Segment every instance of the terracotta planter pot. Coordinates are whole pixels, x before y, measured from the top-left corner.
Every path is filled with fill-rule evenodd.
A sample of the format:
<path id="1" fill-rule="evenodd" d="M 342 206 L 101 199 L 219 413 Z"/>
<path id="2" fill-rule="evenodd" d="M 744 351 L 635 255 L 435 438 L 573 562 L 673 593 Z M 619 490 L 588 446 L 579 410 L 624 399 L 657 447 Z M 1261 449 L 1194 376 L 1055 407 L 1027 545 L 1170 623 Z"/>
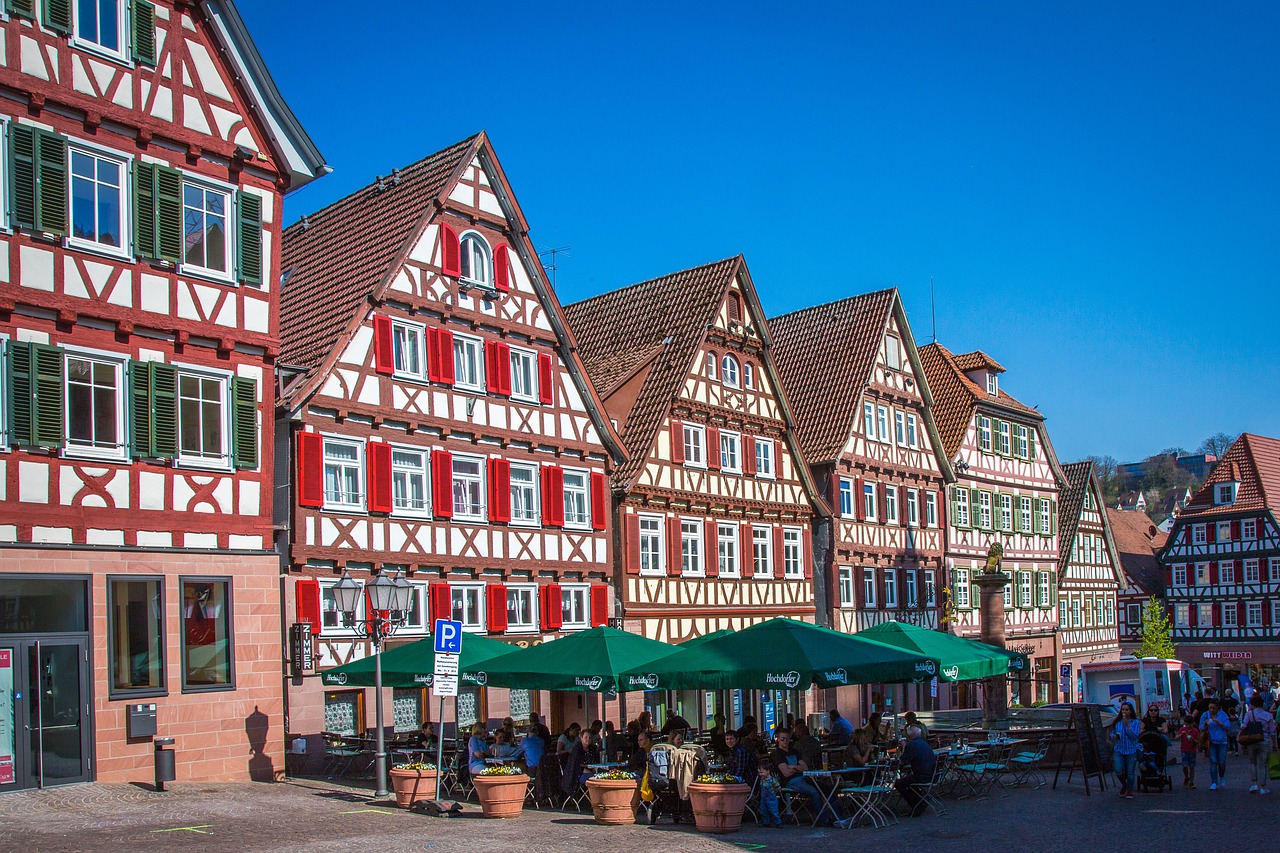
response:
<path id="1" fill-rule="evenodd" d="M 396 796 L 397 807 L 410 808 L 415 802 L 434 799 L 436 794 L 437 770 L 403 770 L 391 769 L 389 773 L 391 780 L 391 787 Z"/>
<path id="2" fill-rule="evenodd" d="M 523 773 L 515 776 L 473 776 L 472 781 L 482 808 L 483 816 L 487 818 L 513 818 L 519 816 L 523 808 L 529 777 Z"/>
<path id="3" fill-rule="evenodd" d="M 621 825 L 634 824 L 640 797 L 638 780 L 598 780 L 588 778 L 586 785 L 596 823 L 606 825 Z"/>
<path id="4" fill-rule="evenodd" d="M 745 804 L 750 794 L 750 786 L 743 784 L 715 784 L 691 783 L 688 787 L 689 795 L 697 829 L 702 832 L 721 834 L 739 831 Z"/>

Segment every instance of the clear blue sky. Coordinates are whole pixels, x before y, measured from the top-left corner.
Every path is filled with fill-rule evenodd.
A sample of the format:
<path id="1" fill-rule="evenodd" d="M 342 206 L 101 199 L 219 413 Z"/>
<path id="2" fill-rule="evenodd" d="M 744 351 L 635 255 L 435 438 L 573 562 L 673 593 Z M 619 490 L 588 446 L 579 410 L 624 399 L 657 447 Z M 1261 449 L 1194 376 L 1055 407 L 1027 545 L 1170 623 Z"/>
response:
<path id="1" fill-rule="evenodd" d="M 362 8 L 323 0 L 281 12 L 277 0 L 241 0 L 240 7 L 278 85 L 336 171 L 286 200 L 289 221 L 482 128 L 488 130 L 540 247 L 571 247 L 559 263 L 559 294 L 563 302 L 742 252 L 770 315 L 876 288 L 899 286 L 918 342 L 931 340 L 929 278 L 936 282 L 938 339 L 956 352 L 982 347 L 1006 366 L 1004 389 L 1048 414 L 1051 439 L 1064 462 L 1095 452 L 1133 460 L 1175 444 L 1191 448 L 1212 432 L 1250 430 L 1280 436 L 1280 72 L 1275 61 L 1280 5 L 1213 3 L 858 3 L 810 9 L 803 4 L 428 3 L 393 0 Z"/>

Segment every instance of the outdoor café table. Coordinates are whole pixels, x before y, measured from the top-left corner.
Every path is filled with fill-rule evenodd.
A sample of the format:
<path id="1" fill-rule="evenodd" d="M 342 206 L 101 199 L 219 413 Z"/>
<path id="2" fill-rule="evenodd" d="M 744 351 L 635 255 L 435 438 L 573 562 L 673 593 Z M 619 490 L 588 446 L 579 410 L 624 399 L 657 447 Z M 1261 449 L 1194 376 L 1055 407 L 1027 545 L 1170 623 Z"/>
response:
<path id="1" fill-rule="evenodd" d="M 426 758 L 430 758 L 436 754 L 434 749 L 418 747 L 406 747 L 393 748 L 389 750 L 393 759 L 398 755 L 404 756 L 407 761 L 413 761 L 420 757 Z"/>
<path id="2" fill-rule="evenodd" d="M 497 765 L 505 765 L 517 763 L 519 759 L 513 756 L 509 756 L 507 757 L 486 757 L 484 760 L 486 764 Z"/>
<path id="3" fill-rule="evenodd" d="M 819 792 L 822 801 L 815 810 L 815 817 L 812 825 L 816 825 L 822 814 L 829 810 L 834 815 L 839 816 L 835 804 L 835 799 L 840 787 L 840 777 L 866 768 L 843 768 L 831 770 L 807 770 L 803 772 L 803 776 L 811 781 Z M 867 768 L 874 767 L 878 765 L 866 765 Z"/>
<path id="4" fill-rule="evenodd" d="M 587 769 L 602 772 L 606 772 L 615 768 L 623 768 L 629 766 L 624 762 L 603 762 L 599 763 L 594 763 L 586 765 Z"/>

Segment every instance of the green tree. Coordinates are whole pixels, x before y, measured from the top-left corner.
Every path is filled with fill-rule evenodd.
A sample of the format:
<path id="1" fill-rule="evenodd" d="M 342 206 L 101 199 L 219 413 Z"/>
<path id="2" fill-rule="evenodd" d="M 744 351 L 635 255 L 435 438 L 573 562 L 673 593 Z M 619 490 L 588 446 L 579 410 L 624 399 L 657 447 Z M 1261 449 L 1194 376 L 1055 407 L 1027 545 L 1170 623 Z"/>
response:
<path id="1" fill-rule="evenodd" d="M 1137 654 L 1139 658 L 1152 657 L 1162 659 L 1171 659 L 1175 657 L 1176 651 L 1172 638 L 1172 629 L 1164 609 L 1153 595 L 1144 606 L 1142 615 L 1141 638 Z"/>

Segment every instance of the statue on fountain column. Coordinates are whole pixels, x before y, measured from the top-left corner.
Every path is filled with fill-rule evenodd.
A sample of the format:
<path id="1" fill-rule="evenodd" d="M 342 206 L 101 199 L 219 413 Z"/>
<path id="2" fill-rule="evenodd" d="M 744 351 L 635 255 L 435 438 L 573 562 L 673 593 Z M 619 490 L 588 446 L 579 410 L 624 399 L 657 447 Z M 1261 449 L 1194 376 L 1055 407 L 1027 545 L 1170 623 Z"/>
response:
<path id="1" fill-rule="evenodd" d="M 1004 551 L 1002 544 L 997 541 L 993 541 L 989 548 L 982 574 L 997 574 L 1002 573 L 1002 562 Z"/>

